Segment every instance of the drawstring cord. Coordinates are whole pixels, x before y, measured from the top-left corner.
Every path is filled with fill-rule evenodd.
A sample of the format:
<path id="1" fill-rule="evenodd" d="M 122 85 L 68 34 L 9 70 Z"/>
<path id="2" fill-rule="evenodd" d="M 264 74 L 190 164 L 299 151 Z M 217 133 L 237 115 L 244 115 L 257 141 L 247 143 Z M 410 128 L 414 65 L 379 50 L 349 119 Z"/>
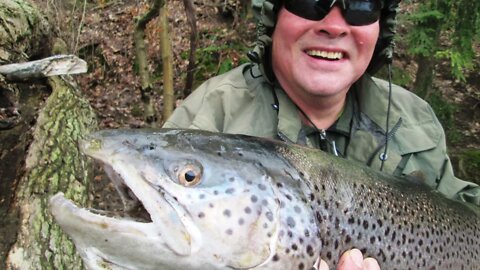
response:
<path id="1" fill-rule="evenodd" d="M 306 113 L 297 106 L 297 108 L 302 114 L 309 122 L 315 130 L 315 131 L 319 133 L 320 137 L 320 139 L 326 141 L 327 143 L 331 145 L 333 154 L 338 157 L 339 155 L 336 146 L 335 141 L 333 141 L 327 138 L 326 131 L 323 129 L 318 129 L 311 119 L 310 119 Z"/>
<path id="2" fill-rule="evenodd" d="M 388 75 L 389 87 L 388 102 L 386 120 L 385 144 L 384 150 L 380 157 L 379 157 L 381 161 L 380 171 L 383 171 L 384 164 L 385 162 L 388 158 L 388 143 L 390 139 L 389 132 L 389 123 L 391 107 L 392 95 L 392 69 L 391 62 L 389 62 L 388 65 Z"/>

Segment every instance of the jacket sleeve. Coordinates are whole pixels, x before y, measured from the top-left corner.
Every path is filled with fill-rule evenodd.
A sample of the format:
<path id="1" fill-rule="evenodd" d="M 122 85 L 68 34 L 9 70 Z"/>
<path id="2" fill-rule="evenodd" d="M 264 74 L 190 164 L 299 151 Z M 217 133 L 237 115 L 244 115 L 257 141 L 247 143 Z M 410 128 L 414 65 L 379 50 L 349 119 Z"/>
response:
<path id="1" fill-rule="evenodd" d="M 456 177 L 454 173 L 451 161 L 447 153 L 447 149 L 445 133 L 441 125 L 430 106 L 425 107 L 430 112 L 431 118 L 428 122 L 429 124 L 422 127 L 430 132 L 424 136 L 431 135 L 430 139 L 431 145 L 424 149 L 419 151 L 413 151 L 404 156 L 408 160 L 402 169 L 402 174 L 407 175 L 415 174 L 417 172 L 421 172 L 425 178 L 426 184 L 436 189 L 447 197 L 450 198 L 475 204 L 480 206 L 480 187 L 473 183 L 462 180 Z M 424 142 L 421 136 L 410 131 L 410 134 L 403 134 L 405 141 L 411 142 Z"/>
<path id="2" fill-rule="evenodd" d="M 442 193 L 454 199 L 462 201 L 467 202 L 480 206 L 480 187 L 473 183 L 462 180 L 454 176 L 452 165 L 448 156 L 445 160 L 443 173 L 442 174 L 437 189 Z"/>
<path id="3" fill-rule="evenodd" d="M 447 154 L 446 140 L 444 132 L 440 125 L 442 136 L 439 145 L 433 151 L 433 155 L 443 156 L 443 164 L 441 164 L 439 173 L 437 189 L 448 197 L 454 199 L 461 201 L 472 203 L 480 207 L 480 187 L 473 183 L 462 180 L 458 178 L 454 175 L 453 168 L 451 161 Z"/>

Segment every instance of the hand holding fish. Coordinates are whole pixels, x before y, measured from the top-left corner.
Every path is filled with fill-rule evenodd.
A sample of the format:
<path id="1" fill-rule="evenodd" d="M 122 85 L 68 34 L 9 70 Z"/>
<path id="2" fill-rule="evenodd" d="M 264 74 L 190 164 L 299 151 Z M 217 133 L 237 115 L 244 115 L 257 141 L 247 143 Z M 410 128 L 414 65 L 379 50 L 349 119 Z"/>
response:
<path id="1" fill-rule="evenodd" d="M 380 267 L 377 261 L 373 258 L 368 257 L 364 258 L 360 250 L 357 249 L 353 249 L 346 252 L 341 256 L 337 270 L 380 270 Z M 329 266 L 325 261 L 321 260 L 318 264 L 316 264 L 314 268 L 320 270 L 329 270 Z"/>

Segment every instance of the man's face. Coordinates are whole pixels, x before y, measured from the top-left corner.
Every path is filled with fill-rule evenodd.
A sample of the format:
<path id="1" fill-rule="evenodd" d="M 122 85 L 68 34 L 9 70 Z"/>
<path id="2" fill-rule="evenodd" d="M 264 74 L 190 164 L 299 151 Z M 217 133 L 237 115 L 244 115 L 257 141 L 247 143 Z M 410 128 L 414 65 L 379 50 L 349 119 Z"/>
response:
<path id="1" fill-rule="evenodd" d="M 379 22 L 364 26 L 351 26 L 344 19 L 338 6 L 335 6 L 326 17 L 319 21 L 308 20 L 297 16 L 282 8 L 279 13 L 276 27 L 273 34 L 272 57 L 273 70 L 279 82 L 291 98 L 295 101 L 299 99 L 307 100 L 314 97 L 325 97 L 335 95 L 344 95 L 350 87 L 365 71 L 371 59 L 379 33 Z"/>

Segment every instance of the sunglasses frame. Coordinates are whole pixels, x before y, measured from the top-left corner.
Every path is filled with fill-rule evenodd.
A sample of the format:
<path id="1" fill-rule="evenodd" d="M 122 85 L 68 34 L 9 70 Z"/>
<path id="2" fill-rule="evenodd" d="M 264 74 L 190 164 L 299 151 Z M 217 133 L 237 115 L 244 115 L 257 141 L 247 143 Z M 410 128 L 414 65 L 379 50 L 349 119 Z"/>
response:
<path id="1" fill-rule="evenodd" d="M 331 10 L 335 5 L 339 5 L 342 11 L 342 14 L 347 23 L 353 26 L 363 26 L 372 24 L 379 20 L 383 6 L 383 1 L 379 0 L 304 0 L 284 0 L 284 5 L 285 9 L 299 17 L 309 20 L 319 21 L 326 17 Z M 352 6 L 357 7 L 355 10 Z"/>

